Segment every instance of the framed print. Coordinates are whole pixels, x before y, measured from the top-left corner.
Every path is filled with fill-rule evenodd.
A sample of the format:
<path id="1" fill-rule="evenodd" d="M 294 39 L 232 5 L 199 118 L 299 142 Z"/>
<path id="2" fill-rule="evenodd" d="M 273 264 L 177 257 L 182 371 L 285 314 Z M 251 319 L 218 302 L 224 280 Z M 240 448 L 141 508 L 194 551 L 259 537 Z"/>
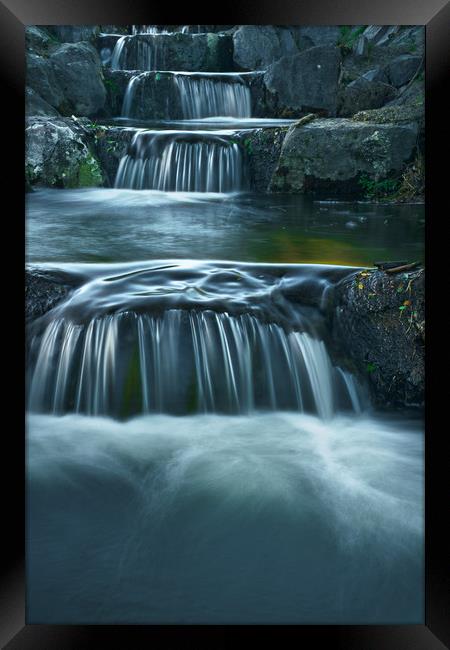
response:
<path id="1" fill-rule="evenodd" d="M 443 531 L 446 480 L 443 425 L 434 419 L 446 403 L 434 370 L 442 360 L 445 289 L 437 290 L 445 253 L 430 254 L 430 239 L 440 232 L 438 194 L 445 165 L 436 163 L 445 121 L 440 94 L 448 67 L 448 5 L 348 3 L 344 9 L 325 2 L 238 7 L 218 14 L 183 13 L 177 18 L 160 6 L 41 2 L 2 0 L 2 63 L 8 162 L 19 183 L 11 196 L 18 230 L 17 278 L 25 268 L 25 390 L 9 460 L 14 485 L 2 587 L 3 642 L 7 648 L 76 648 L 118 644 L 135 648 L 151 641 L 179 643 L 188 635 L 209 645 L 238 636 L 252 641 L 259 627 L 272 643 L 321 643 L 341 648 L 444 648 L 448 642 L 448 574 L 443 563 L 448 541 Z"/>

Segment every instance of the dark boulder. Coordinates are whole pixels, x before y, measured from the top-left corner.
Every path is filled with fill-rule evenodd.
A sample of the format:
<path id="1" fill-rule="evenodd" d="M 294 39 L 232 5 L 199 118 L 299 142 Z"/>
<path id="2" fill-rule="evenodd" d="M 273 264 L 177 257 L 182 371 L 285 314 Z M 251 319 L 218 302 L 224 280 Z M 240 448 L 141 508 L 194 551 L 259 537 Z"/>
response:
<path id="1" fill-rule="evenodd" d="M 341 56 L 339 48 L 328 46 L 316 46 L 294 56 L 284 57 L 269 67 L 264 77 L 265 84 L 270 92 L 277 96 L 278 105 L 301 112 L 321 111 L 325 114 L 332 116 L 336 114 L 337 106 L 337 95 Z"/>
<path id="2" fill-rule="evenodd" d="M 93 143 L 89 135 L 87 127 L 83 127 L 81 120 L 66 118 L 33 117 L 27 119 L 25 135 L 26 139 L 25 165 L 26 179 L 30 186 L 39 185 L 51 187 L 70 188 L 99 186 L 103 185 L 103 176 L 97 160 L 93 152 Z"/>
<path id="3" fill-rule="evenodd" d="M 289 29 L 274 26 L 242 25 L 233 34 L 234 60 L 237 69 L 246 71 L 263 70 L 285 55 L 291 56 L 298 53 L 303 48 L 313 46 L 312 40 L 298 36 L 296 39 Z"/>
<path id="4" fill-rule="evenodd" d="M 245 134 L 244 146 L 247 152 L 247 165 L 249 170 L 251 187 L 253 191 L 260 192 L 267 192 L 274 172 L 277 166 L 282 146 L 288 127 L 280 127 L 276 128 L 265 128 L 257 129 Z"/>
<path id="5" fill-rule="evenodd" d="M 374 124 L 367 122 L 357 122 L 351 119 L 340 118 L 336 119 L 317 119 L 305 124 L 300 121 L 289 129 L 283 144 L 278 164 L 269 189 L 276 192 L 330 194 L 362 194 L 362 187 L 359 182 L 361 175 L 377 180 L 385 179 L 395 172 L 400 173 L 406 163 L 413 159 L 416 149 L 418 128 L 416 124 Z"/>
<path id="6" fill-rule="evenodd" d="M 29 51 L 27 55 L 27 69 L 26 73 L 27 83 L 38 95 L 60 113 L 67 116 L 74 114 L 82 116 L 90 116 L 98 114 L 104 107 L 106 96 L 100 59 L 97 52 L 93 46 L 86 42 L 74 43 L 67 43 L 53 49 L 48 56 L 40 56 Z"/>
<path id="7" fill-rule="evenodd" d="M 26 87 L 25 92 L 25 100 L 26 112 L 27 116 L 48 116 L 55 117 L 59 115 L 58 111 L 35 92 L 32 88 Z"/>
<path id="8" fill-rule="evenodd" d="M 30 268 L 25 270 L 25 316 L 27 322 L 34 320 L 46 313 L 66 298 L 77 285 L 74 279 L 59 271 L 52 271 L 34 268 Z"/>
<path id="9" fill-rule="evenodd" d="M 424 399 L 424 358 L 425 324 L 424 299 L 425 273 L 422 268 L 408 273 L 390 273 L 373 270 L 358 272 L 340 282 L 335 288 L 332 332 L 336 348 L 351 360 L 350 367 L 367 378 L 375 406 L 382 407 L 422 406 Z"/>
<path id="10" fill-rule="evenodd" d="M 401 87 L 410 81 L 423 65 L 423 57 L 410 55 L 405 54 L 394 59 L 387 67 L 387 71 L 391 84 L 397 87 Z"/>
<path id="11" fill-rule="evenodd" d="M 397 97 L 398 91 L 392 86 L 377 80 L 370 80 L 366 77 L 362 76 L 349 84 L 339 92 L 339 105 L 338 112 L 341 117 L 348 117 L 354 115 L 357 111 L 379 108 Z"/>

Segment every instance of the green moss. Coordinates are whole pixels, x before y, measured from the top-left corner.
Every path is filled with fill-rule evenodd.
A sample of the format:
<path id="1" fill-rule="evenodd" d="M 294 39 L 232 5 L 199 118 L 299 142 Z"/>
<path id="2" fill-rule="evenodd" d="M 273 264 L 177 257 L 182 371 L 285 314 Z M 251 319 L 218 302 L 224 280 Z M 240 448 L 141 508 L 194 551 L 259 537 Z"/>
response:
<path id="1" fill-rule="evenodd" d="M 97 159 L 90 153 L 86 158 L 81 161 L 78 166 L 72 168 L 71 172 L 62 174 L 63 186 L 68 189 L 87 187 L 98 187 L 103 185 L 104 179 Z"/>

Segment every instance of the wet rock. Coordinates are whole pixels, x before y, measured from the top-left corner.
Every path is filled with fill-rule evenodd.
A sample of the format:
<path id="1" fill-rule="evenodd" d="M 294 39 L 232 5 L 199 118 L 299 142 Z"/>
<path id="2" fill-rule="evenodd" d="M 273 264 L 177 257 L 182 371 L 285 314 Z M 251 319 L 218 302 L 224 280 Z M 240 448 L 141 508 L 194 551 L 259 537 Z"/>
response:
<path id="1" fill-rule="evenodd" d="M 400 172 L 406 162 L 412 159 L 416 151 L 416 143 L 418 128 L 416 124 L 374 124 L 354 121 L 350 119 L 317 119 L 309 123 L 290 127 L 283 144 L 279 161 L 270 185 L 270 191 L 279 192 L 306 193 L 362 194 L 362 188 L 358 182 L 362 174 L 377 180 L 388 177 L 393 172 Z"/>
<path id="2" fill-rule="evenodd" d="M 29 185 L 41 185 L 51 187 L 69 188 L 99 186 L 103 185 L 103 177 L 97 160 L 91 150 L 91 144 L 85 130 L 75 120 L 68 118 L 33 117 L 26 120 L 26 151 L 25 164 L 26 178 Z"/>
<path id="3" fill-rule="evenodd" d="M 121 158 L 126 154 L 131 141 L 137 130 L 132 128 L 110 127 L 98 127 L 96 130 L 96 155 L 98 159 L 106 186 L 113 187 Z"/>
<path id="4" fill-rule="evenodd" d="M 247 165 L 249 170 L 251 187 L 253 191 L 262 192 L 267 192 L 274 172 L 277 166 L 283 142 L 289 127 L 282 127 L 280 128 L 265 128 L 257 129 L 245 134 L 246 148 L 248 154 L 247 159 Z"/>
<path id="5" fill-rule="evenodd" d="M 409 82 L 418 71 L 423 63 L 422 57 L 410 55 L 403 55 L 394 59 L 387 67 L 387 73 L 390 80 L 391 84 L 398 88 Z"/>
<path id="6" fill-rule="evenodd" d="M 355 56 L 362 57 L 367 57 L 369 50 L 369 40 L 362 34 L 357 40 L 355 44 L 353 49 Z"/>
<path id="7" fill-rule="evenodd" d="M 339 92 L 339 107 L 338 112 L 340 116 L 347 117 L 351 116 L 357 112 L 363 110 L 379 108 L 397 97 L 398 91 L 392 86 L 381 81 L 374 80 L 370 80 L 366 77 L 362 76 L 349 84 Z"/>
<path id="8" fill-rule="evenodd" d="M 147 65 L 142 65 L 142 59 L 153 61 L 156 68 L 160 71 L 189 71 L 194 72 L 205 71 L 212 72 L 233 70 L 232 50 L 233 46 L 232 35 L 211 33 L 191 34 L 176 33 L 174 34 L 160 34 L 156 36 L 148 34 L 142 34 L 126 39 L 120 62 L 120 68 L 130 70 L 148 69 Z"/>
<path id="9" fill-rule="evenodd" d="M 335 288 L 332 332 L 335 343 L 351 360 L 354 370 L 367 378 L 375 405 L 383 408 L 387 407 L 422 406 L 424 399 L 424 355 L 425 323 L 424 300 L 425 274 L 424 268 L 409 273 L 389 274 L 382 271 L 365 271 L 356 273 L 340 282 Z"/>
<path id="10" fill-rule="evenodd" d="M 292 57 L 284 57 L 269 67 L 264 77 L 265 83 L 269 91 L 276 96 L 278 105 L 301 112 L 322 111 L 328 115 L 335 115 L 337 108 L 337 95 L 341 56 L 339 48 L 327 46 L 316 46 Z"/>
<path id="11" fill-rule="evenodd" d="M 243 25 L 233 34 L 234 60 L 237 69 L 249 71 L 265 69 L 283 56 L 298 54 L 300 50 L 313 45 L 312 41 L 309 37 L 298 34 L 294 36 L 288 28 L 284 28 L 271 26 Z"/>
<path id="12" fill-rule="evenodd" d="M 25 313 L 26 321 L 29 322 L 38 318 L 49 311 L 59 303 L 63 301 L 77 285 L 72 278 L 70 278 L 60 271 L 49 271 L 40 269 L 30 268 L 25 270 Z"/>
<path id="13" fill-rule="evenodd" d="M 36 26 L 27 26 L 25 29 L 25 40 L 27 51 L 40 54 L 47 51 L 57 40 L 46 30 Z"/>

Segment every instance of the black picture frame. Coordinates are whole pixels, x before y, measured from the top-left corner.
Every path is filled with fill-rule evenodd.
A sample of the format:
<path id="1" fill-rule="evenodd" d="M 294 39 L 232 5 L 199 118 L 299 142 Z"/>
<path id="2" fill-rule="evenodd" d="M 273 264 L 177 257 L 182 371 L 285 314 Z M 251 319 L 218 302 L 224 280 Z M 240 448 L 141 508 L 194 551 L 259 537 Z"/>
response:
<path id="1" fill-rule="evenodd" d="M 15 384 L 8 384 L 7 388 L 18 396 L 13 424 L 4 429 L 3 467 L 11 472 L 4 495 L 3 535 L 5 545 L 0 583 L 0 643 L 9 650 L 27 650 L 29 647 L 61 650 L 120 646 L 123 648 L 140 648 L 159 641 L 172 648 L 179 643 L 192 643 L 194 647 L 203 643 L 211 647 L 228 644 L 236 638 L 244 643 L 256 641 L 257 627 L 263 627 L 262 633 L 267 643 L 282 647 L 293 642 L 305 648 L 325 647 L 343 648 L 344 650 L 437 650 L 450 645 L 449 609 L 448 536 L 445 516 L 448 491 L 447 443 L 446 420 L 437 420 L 445 411 L 447 380 L 437 380 L 436 372 L 440 367 L 449 368 L 445 361 L 446 285 L 446 236 L 439 235 L 447 218 L 442 197 L 448 183 L 448 152 L 440 164 L 439 154 L 446 147 L 442 138 L 448 121 L 444 98 L 449 65 L 450 5 L 445 0 L 260 0 L 259 3 L 241 0 L 238 4 L 204 10 L 189 3 L 176 12 L 168 3 L 151 4 L 144 0 L 0 0 L 0 47 L 4 157 L 8 165 L 3 173 L 4 191 L 11 205 L 4 211 L 4 248 L 12 249 L 15 242 L 15 255 L 7 273 L 16 278 L 14 290 L 8 278 L 7 313 L 14 312 L 18 326 L 13 326 L 19 339 L 16 345 L 10 344 L 11 324 L 3 338 L 5 349 L 4 369 L 17 367 L 19 376 Z M 425 579 L 425 625 L 380 626 L 76 626 L 25 625 L 24 500 L 24 413 L 22 366 L 16 362 L 23 338 L 24 192 L 23 188 L 23 150 L 24 150 L 24 69 L 25 69 L 24 26 L 33 24 L 401 24 L 426 25 L 426 216 L 427 314 L 428 331 L 426 373 L 426 496 L 425 495 L 426 579 Z M 15 235 L 10 234 L 10 226 L 15 223 Z"/>

